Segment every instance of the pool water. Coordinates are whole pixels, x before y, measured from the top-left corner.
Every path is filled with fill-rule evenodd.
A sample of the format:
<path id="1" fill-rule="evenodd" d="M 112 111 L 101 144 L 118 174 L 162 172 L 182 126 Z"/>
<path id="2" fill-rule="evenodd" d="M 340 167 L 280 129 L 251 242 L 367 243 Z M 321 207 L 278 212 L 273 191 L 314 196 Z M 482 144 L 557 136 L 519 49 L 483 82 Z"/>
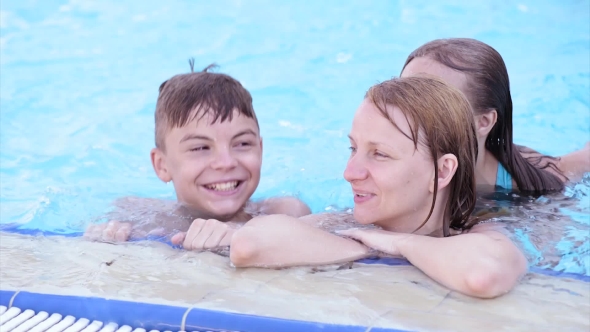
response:
<path id="1" fill-rule="evenodd" d="M 238 78 L 252 94 L 265 143 L 263 177 L 254 198 L 288 194 L 300 197 L 316 212 L 353 206 L 352 196 L 342 174 L 348 155 L 347 134 L 353 114 L 369 85 L 399 74 L 407 54 L 430 39 L 449 37 L 472 37 L 492 45 L 503 55 L 510 74 L 514 104 L 514 141 L 551 155 L 561 155 L 582 147 L 590 138 L 590 6 L 587 1 L 390 1 L 323 1 L 302 3 L 294 1 L 83 1 L 21 1 L 3 2 L 0 14 L 0 177 L 0 225 L 18 224 L 20 228 L 69 233 L 82 231 L 89 222 L 100 220 L 116 198 L 132 196 L 174 199 L 173 189 L 159 181 L 150 166 L 149 151 L 154 145 L 153 115 L 159 84 L 174 74 L 189 72 L 188 57 L 194 57 L 197 69 L 216 61 L 221 71 Z M 559 195 L 534 200 L 526 198 L 510 207 L 511 215 L 505 218 L 535 266 L 590 275 L 590 181 L 589 177 Z"/>

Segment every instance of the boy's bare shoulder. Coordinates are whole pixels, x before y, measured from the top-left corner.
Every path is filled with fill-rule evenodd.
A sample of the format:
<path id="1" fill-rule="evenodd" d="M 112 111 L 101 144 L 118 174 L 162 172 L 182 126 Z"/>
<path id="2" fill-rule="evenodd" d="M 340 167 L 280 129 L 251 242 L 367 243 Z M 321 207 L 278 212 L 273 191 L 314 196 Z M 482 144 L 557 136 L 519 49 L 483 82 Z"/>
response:
<path id="1" fill-rule="evenodd" d="M 112 202 L 115 209 L 107 214 L 108 220 L 116 220 L 126 222 L 131 222 L 139 226 L 143 225 L 147 227 L 152 226 L 156 226 L 167 225 L 176 227 L 182 229 L 192 220 L 190 215 L 183 213 L 176 201 L 168 200 L 128 196 L 120 198 Z"/>
<path id="2" fill-rule="evenodd" d="M 134 196 L 127 196 L 125 197 L 118 198 L 112 203 L 117 209 L 128 210 L 136 210 L 149 209 L 153 211 L 161 211 L 173 209 L 176 207 L 177 203 L 172 200 L 167 200 L 161 199 L 140 197 Z"/>
<path id="3" fill-rule="evenodd" d="M 295 197 L 291 196 L 286 196 L 282 197 L 275 197 L 259 201 L 253 202 L 252 201 L 248 202 L 245 208 L 245 212 L 254 217 L 263 215 L 282 214 L 294 217 L 299 217 L 309 215 L 311 211 L 307 204 Z"/>

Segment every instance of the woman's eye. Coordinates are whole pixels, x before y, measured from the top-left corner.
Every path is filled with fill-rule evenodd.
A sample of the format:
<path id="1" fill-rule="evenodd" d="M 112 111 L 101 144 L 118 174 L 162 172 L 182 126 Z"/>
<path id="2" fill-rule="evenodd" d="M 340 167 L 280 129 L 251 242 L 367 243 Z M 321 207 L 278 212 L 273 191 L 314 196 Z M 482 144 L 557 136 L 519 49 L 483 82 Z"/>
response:
<path id="1" fill-rule="evenodd" d="M 388 158 L 389 156 L 382 153 L 378 151 L 377 151 L 373 154 L 377 157 L 382 158 Z"/>

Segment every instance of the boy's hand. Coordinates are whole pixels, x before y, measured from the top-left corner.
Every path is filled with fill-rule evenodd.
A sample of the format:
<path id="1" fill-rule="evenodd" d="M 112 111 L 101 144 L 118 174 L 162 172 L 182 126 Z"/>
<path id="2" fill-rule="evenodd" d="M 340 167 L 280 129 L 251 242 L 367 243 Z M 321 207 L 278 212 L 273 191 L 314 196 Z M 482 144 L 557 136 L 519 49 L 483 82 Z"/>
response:
<path id="1" fill-rule="evenodd" d="M 94 241 L 117 242 L 123 242 L 128 240 L 130 236 L 132 227 L 130 223 L 115 221 L 109 221 L 111 222 L 100 224 L 93 224 L 88 227 L 85 232 L 83 236 L 88 239 Z"/>
<path id="2" fill-rule="evenodd" d="M 182 245 L 185 250 L 201 250 L 229 246 L 235 230 L 229 226 L 227 224 L 214 219 L 195 219 L 187 232 L 181 232 L 175 235 L 171 238 L 171 242 L 176 245 Z"/>

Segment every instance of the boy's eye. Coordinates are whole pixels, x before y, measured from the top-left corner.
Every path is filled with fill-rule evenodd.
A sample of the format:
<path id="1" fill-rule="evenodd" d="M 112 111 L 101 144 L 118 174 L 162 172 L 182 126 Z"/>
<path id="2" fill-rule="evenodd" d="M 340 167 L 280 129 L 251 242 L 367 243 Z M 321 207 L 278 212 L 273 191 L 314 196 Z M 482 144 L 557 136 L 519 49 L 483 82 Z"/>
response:
<path id="1" fill-rule="evenodd" d="M 350 148 L 349 146 L 349 149 L 351 152 L 352 153 L 356 152 L 356 148 L 351 146 Z"/>
<path id="2" fill-rule="evenodd" d="M 197 146 L 199 147 L 194 147 L 189 150 L 191 151 L 202 151 L 207 150 L 210 148 L 207 146 Z"/>
<path id="3" fill-rule="evenodd" d="M 241 141 L 243 142 L 238 142 L 235 146 L 235 147 L 240 148 L 245 148 L 249 147 L 253 145 L 253 143 L 248 141 Z"/>

